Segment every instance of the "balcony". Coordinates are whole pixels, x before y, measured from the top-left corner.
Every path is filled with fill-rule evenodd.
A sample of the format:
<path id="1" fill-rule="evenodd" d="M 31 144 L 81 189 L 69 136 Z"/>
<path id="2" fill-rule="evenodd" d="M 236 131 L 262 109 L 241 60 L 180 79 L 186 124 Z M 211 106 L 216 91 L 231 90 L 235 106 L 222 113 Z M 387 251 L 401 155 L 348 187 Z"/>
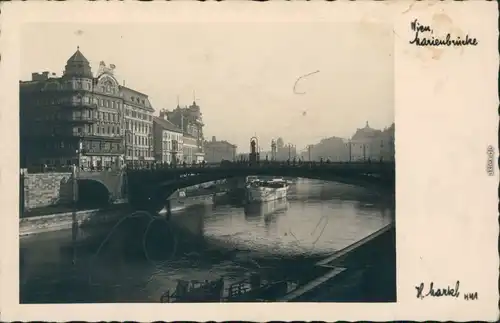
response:
<path id="1" fill-rule="evenodd" d="M 96 103 L 86 102 L 82 101 L 84 100 L 78 101 L 73 100 L 73 101 L 66 102 L 62 105 L 68 106 L 74 108 L 82 108 L 93 109 L 97 109 L 97 105 Z"/>
<path id="2" fill-rule="evenodd" d="M 98 121 L 98 118 L 93 116 L 92 117 L 84 116 L 72 116 L 68 118 L 63 120 L 64 121 L 74 123 L 85 123 L 89 124 L 90 123 L 94 123 Z"/>
<path id="3" fill-rule="evenodd" d="M 101 134 L 82 132 L 73 132 L 71 136 L 76 137 L 88 139 L 95 139 L 102 140 L 106 141 L 119 142 L 123 140 L 123 136 L 119 134 Z"/>

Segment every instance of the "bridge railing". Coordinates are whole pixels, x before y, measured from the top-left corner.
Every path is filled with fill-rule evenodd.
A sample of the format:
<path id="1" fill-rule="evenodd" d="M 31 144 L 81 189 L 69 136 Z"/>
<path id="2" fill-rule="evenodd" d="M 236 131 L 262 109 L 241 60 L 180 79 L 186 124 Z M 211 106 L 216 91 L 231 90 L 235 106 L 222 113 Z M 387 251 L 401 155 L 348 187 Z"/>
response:
<path id="1" fill-rule="evenodd" d="M 47 166 L 31 167 L 25 168 L 29 174 L 46 173 L 71 173 L 72 171 L 73 165 L 65 166 Z M 121 170 L 123 168 L 111 167 L 96 167 L 92 168 L 86 167 L 81 167 L 76 170 L 83 172 L 105 172 Z"/>
<path id="2" fill-rule="evenodd" d="M 188 169 L 211 168 L 232 168 L 265 167 L 302 167 L 311 168 L 322 167 L 326 168 L 341 165 L 392 165 L 395 163 L 391 161 L 385 161 L 378 160 L 374 161 L 355 161 L 347 162 L 311 161 L 303 162 L 305 161 L 259 161 L 255 162 L 241 161 L 234 162 L 226 161 L 218 163 L 210 163 L 188 164 L 187 163 L 177 164 L 160 163 L 140 166 L 138 165 L 133 166 L 129 165 L 125 167 L 128 170 L 150 170 L 173 169 Z"/>

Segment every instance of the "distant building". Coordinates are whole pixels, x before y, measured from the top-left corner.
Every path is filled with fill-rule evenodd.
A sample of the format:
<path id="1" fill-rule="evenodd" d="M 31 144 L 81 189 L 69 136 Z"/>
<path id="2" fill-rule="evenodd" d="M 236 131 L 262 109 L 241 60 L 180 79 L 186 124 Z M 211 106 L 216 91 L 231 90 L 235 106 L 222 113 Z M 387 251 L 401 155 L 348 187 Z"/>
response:
<path id="1" fill-rule="evenodd" d="M 198 163 L 202 162 L 204 159 L 204 149 L 203 145 L 204 141 L 203 130 L 204 125 L 200 108 L 194 101 L 191 106 L 182 108 L 178 105 L 173 111 L 164 110 L 159 113 L 161 118 L 165 117 L 171 122 L 181 129 L 186 136 L 188 142 L 187 146 L 193 149 L 186 158 L 186 163 L 191 159 Z M 190 138 L 194 138 L 196 142 L 196 147 L 192 146 Z"/>
<path id="2" fill-rule="evenodd" d="M 289 159 L 291 160 L 294 158 L 298 158 L 297 149 L 295 145 L 291 144 L 287 144 L 281 147 L 278 144 L 276 152 L 275 160 L 280 161 L 285 161 Z"/>
<path id="3" fill-rule="evenodd" d="M 205 161 L 212 163 L 217 163 L 223 160 L 227 160 L 231 161 L 236 160 L 237 152 L 237 146 L 230 143 L 226 141 L 217 141 L 215 136 L 213 136 L 211 141 L 207 141 L 204 143 L 205 153 Z"/>
<path id="4" fill-rule="evenodd" d="M 342 138 L 336 137 L 332 137 L 323 139 L 318 143 L 313 145 L 309 145 L 305 154 L 307 155 L 306 160 L 318 161 L 322 159 L 325 161 L 329 160 L 332 161 L 343 161 L 347 159 L 346 152 L 346 145 Z"/>
<path id="5" fill-rule="evenodd" d="M 167 120 L 162 118 L 155 117 L 153 118 L 154 154 L 155 160 L 160 163 L 179 164 L 184 160 L 183 153 L 183 139 L 182 130 Z"/>
<path id="6" fill-rule="evenodd" d="M 367 121 L 364 128 L 359 128 L 352 137 L 349 143 L 350 145 L 350 159 L 354 161 L 367 160 L 394 160 L 394 122 L 390 127 L 383 130 L 383 131 L 371 128 Z"/>
<path id="7" fill-rule="evenodd" d="M 113 75 L 114 65 L 109 68 L 101 68 L 101 72 L 94 78 L 89 62 L 78 48 L 74 54 L 68 59 L 62 76 L 58 77 L 48 72 L 38 73 L 32 73 L 32 81 L 20 81 L 20 154 L 22 167 L 32 166 L 44 164 L 48 166 L 58 166 L 75 164 L 83 167 L 100 166 L 107 167 L 120 166 L 123 154 L 123 143 L 122 120 L 123 102 L 118 82 Z"/>

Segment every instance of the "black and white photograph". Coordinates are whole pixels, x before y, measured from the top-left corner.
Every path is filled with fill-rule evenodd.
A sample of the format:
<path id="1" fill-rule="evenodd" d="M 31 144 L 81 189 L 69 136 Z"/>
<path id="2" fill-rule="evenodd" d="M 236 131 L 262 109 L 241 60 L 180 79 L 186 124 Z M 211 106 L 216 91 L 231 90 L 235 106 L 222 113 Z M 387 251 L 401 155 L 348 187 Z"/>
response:
<path id="1" fill-rule="evenodd" d="M 29 1 L 2 5 L 0 45 L 0 133 L 3 153 L 0 159 L 0 250 L 0 321 L 230 321 L 487 321 L 498 317 L 498 259 L 498 90 L 498 16 L 494 2 L 396 2 L 256 1 L 82 2 Z"/>
<path id="2" fill-rule="evenodd" d="M 26 25 L 21 36 L 20 127 L 20 303 L 202 302 L 395 302 L 395 181 L 393 36 L 389 25 L 374 24 L 364 31 L 357 25 L 311 23 L 161 24 L 152 26 L 53 24 Z M 317 33 L 337 39 L 334 43 L 309 36 Z"/>

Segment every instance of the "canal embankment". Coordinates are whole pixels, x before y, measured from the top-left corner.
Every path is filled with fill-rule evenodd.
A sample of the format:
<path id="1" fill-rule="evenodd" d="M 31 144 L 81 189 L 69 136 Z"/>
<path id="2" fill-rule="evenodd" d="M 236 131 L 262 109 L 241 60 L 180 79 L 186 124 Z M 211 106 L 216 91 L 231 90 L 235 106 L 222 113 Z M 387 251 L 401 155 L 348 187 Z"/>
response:
<path id="1" fill-rule="evenodd" d="M 395 241 L 395 225 L 391 224 L 385 227 L 316 263 L 315 268 L 312 272 L 317 273 L 316 277 L 312 277 L 308 282 L 302 284 L 296 289 L 277 300 L 284 302 L 318 301 L 341 302 L 396 302 L 396 264 Z"/>
<path id="2" fill-rule="evenodd" d="M 32 209 L 24 212 L 19 221 L 19 233 L 20 237 L 54 231 L 70 229 L 75 226 L 83 228 L 112 223 L 116 222 L 134 212 L 133 208 L 125 201 L 98 208 L 92 208 L 81 206 L 74 207 L 66 205 L 52 206 Z M 214 195 L 219 196 L 224 193 L 216 192 L 214 193 L 209 190 L 199 190 L 197 191 L 192 191 L 184 197 L 175 196 L 170 199 L 171 203 L 171 212 L 176 213 L 193 206 L 209 204 L 213 203 Z"/>

